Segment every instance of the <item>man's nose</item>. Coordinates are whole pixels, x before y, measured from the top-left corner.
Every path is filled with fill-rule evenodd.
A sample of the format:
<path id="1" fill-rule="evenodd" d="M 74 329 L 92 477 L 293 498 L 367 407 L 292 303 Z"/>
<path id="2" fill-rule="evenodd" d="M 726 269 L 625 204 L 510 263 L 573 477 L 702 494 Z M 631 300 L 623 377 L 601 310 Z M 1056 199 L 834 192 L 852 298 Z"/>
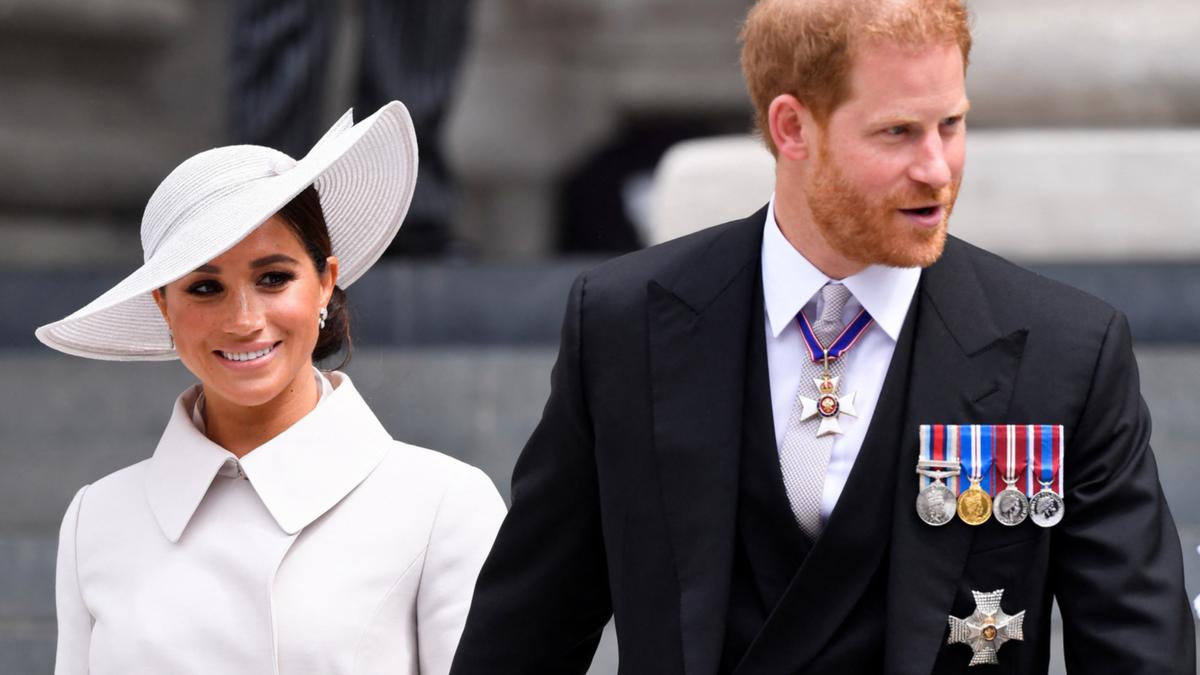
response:
<path id="1" fill-rule="evenodd" d="M 938 133 L 926 134 L 926 137 L 918 150 L 919 154 L 909 169 L 909 175 L 912 180 L 928 185 L 936 191 L 950 184 L 952 178 L 950 166 L 947 160 L 945 143 Z"/>

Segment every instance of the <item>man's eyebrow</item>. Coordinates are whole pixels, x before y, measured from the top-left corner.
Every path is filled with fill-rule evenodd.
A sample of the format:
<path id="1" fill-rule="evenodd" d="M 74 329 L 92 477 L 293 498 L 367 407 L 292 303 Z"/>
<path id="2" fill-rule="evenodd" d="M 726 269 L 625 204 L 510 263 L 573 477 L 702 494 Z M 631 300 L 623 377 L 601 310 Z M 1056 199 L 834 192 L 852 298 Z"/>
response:
<path id="1" fill-rule="evenodd" d="M 299 262 L 293 258 L 284 254 L 274 254 L 253 260 L 250 264 L 250 268 L 258 268 L 275 264 L 280 263 L 299 264 Z"/>
<path id="2" fill-rule="evenodd" d="M 873 122 L 872 126 L 882 125 L 897 126 L 920 123 L 922 119 L 920 116 L 906 112 L 897 112 L 893 114 L 882 115 Z M 970 109 L 971 105 L 969 100 L 964 100 L 962 103 L 955 107 L 953 112 L 945 117 L 960 117 L 965 116 Z"/>

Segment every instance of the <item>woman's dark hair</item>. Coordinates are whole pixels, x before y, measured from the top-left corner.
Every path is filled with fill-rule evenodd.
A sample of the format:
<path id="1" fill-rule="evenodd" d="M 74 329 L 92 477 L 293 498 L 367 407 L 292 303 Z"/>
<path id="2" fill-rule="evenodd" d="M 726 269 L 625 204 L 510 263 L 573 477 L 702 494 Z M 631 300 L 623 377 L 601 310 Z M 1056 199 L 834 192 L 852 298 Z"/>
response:
<path id="1" fill-rule="evenodd" d="M 277 212 L 296 235 L 310 256 L 319 274 L 324 274 L 327 264 L 327 258 L 333 255 L 330 237 L 317 190 L 311 184 Z M 336 368 L 342 368 L 349 362 L 352 354 L 352 343 L 349 320 L 349 310 L 345 293 L 339 286 L 335 286 L 327 307 L 328 313 L 324 328 L 319 331 L 318 338 L 312 354 L 313 362 L 319 362 L 345 349 L 345 356 Z"/>

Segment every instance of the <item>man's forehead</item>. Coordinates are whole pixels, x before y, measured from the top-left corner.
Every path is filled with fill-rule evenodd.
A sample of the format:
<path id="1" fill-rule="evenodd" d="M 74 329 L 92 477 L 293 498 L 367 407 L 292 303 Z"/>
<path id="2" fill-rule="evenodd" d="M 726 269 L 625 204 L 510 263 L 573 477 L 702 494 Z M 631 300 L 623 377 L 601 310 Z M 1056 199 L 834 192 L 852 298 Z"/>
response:
<path id="1" fill-rule="evenodd" d="M 938 44 L 915 46 L 889 42 L 866 44 L 856 51 L 849 77 L 849 97 L 845 103 L 887 108 L 898 114 L 908 112 L 916 113 L 935 108 L 961 113 L 968 104 L 965 91 L 965 75 L 961 54 L 955 44 Z"/>

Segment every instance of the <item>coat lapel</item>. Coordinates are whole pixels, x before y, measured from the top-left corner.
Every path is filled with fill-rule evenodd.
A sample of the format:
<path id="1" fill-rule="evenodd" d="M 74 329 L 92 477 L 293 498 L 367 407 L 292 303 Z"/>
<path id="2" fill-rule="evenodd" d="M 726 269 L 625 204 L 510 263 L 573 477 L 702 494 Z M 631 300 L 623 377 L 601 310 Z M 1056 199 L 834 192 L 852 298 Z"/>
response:
<path id="1" fill-rule="evenodd" d="M 648 327 L 653 416 L 653 439 L 662 483 L 663 501 L 678 573 L 685 671 L 690 675 L 716 673 L 723 644 L 733 552 L 747 341 L 752 321 L 763 317 L 751 317 L 754 284 L 758 282 L 764 210 L 747 219 L 724 226 L 699 253 L 687 256 L 680 268 L 668 270 L 648 284 Z"/>
<path id="2" fill-rule="evenodd" d="M 928 675 L 944 639 L 947 621 L 975 530 L 957 520 L 939 528 L 926 525 L 916 516 L 917 477 L 913 470 L 918 454 L 918 425 L 926 423 L 993 423 L 1006 418 L 1025 342 L 1026 329 L 1004 330 L 996 325 L 989 304 L 995 300 L 986 296 L 964 245 L 951 237 L 941 260 L 923 272 L 918 294 L 905 431 L 901 443 L 894 505 L 888 587 L 887 636 L 885 645 L 887 672 L 899 675 Z"/>

